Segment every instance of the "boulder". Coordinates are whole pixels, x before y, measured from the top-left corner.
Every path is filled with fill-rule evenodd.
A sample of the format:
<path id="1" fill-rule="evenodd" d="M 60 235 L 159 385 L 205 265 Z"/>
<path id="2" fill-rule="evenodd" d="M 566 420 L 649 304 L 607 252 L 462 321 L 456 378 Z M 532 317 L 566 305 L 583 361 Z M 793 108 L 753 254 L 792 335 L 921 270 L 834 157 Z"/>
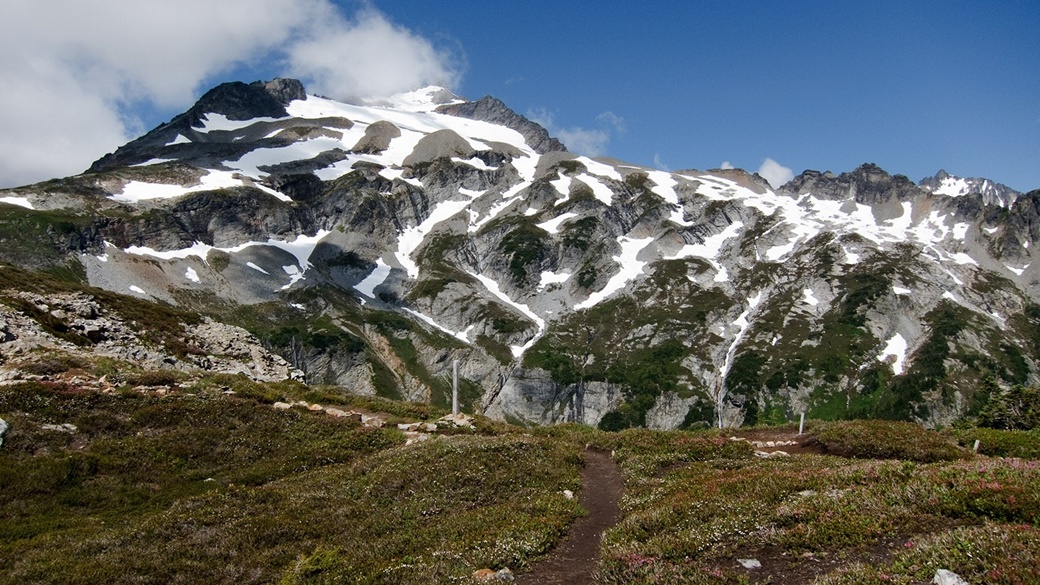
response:
<path id="1" fill-rule="evenodd" d="M 460 414 L 447 415 L 439 419 L 437 422 L 442 423 L 446 426 L 451 424 L 457 428 L 473 428 L 474 418 L 464 413 L 458 413 Z"/>
<path id="2" fill-rule="evenodd" d="M 10 427 L 6 421 L 0 418 L 0 446 L 1 448 L 4 442 L 4 439 Z"/>
<path id="3" fill-rule="evenodd" d="M 376 428 L 381 428 L 385 425 L 385 421 L 379 417 L 362 414 L 361 417 L 361 423 L 365 426 Z"/>

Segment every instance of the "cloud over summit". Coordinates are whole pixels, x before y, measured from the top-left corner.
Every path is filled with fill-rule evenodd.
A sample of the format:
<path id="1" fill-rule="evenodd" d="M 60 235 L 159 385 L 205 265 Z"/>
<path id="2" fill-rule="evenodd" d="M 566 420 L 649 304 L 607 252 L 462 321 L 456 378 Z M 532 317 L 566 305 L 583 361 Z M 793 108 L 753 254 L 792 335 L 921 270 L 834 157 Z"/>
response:
<path id="1" fill-rule="evenodd" d="M 463 58 L 392 22 L 372 6 L 364 5 L 350 19 L 328 0 L 182 0 L 176 3 L 126 2 L 122 0 L 7 2 L 0 24 L 0 80 L 6 89 L 0 95 L 0 186 L 13 186 L 80 172 L 94 160 L 121 145 L 142 129 L 142 122 L 131 113 L 143 105 L 161 111 L 180 111 L 188 106 L 206 86 L 235 71 L 248 71 L 254 66 L 279 63 L 284 75 L 302 78 L 309 90 L 341 98 L 351 96 L 383 96 L 435 83 L 451 87 L 459 80 Z"/>

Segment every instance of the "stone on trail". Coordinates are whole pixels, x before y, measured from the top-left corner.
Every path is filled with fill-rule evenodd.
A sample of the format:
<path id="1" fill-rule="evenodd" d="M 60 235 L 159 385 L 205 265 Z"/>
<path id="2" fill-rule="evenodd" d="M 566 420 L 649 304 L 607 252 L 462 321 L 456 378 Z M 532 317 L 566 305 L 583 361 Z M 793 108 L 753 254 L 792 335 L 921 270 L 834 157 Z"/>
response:
<path id="1" fill-rule="evenodd" d="M 68 423 L 62 424 L 45 424 L 41 425 L 41 430 L 71 433 L 75 433 L 78 429 L 75 425 Z"/>
<path id="2" fill-rule="evenodd" d="M 934 576 L 932 583 L 935 585 L 968 585 L 967 581 L 966 581 L 957 574 L 945 569 L 939 569 Z"/>
<path id="3" fill-rule="evenodd" d="M 366 415 L 362 413 L 361 416 L 361 420 L 362 424 L 368 427 L 377 428 L 381 428 L 385 425 L 385 421 L 379 417 Z"/>
<path id="4" fill-rule="evenodd" d="M 756 559 L 737 559 L 737 562 L 741 564 L 744 568 L 749 569 L 760 569 L 762 566 L 760 562 Z"/>
<path id="5" fill-rule="evenodd" d="M 486 568 L 484 569 L 479 569 L 472 574 L 473 579 L 479 582 L 512 582 L 515 580 L 514 576 L 509 568 L 504 568 L 498 571 L 497 572 L 491 569 Z"/>

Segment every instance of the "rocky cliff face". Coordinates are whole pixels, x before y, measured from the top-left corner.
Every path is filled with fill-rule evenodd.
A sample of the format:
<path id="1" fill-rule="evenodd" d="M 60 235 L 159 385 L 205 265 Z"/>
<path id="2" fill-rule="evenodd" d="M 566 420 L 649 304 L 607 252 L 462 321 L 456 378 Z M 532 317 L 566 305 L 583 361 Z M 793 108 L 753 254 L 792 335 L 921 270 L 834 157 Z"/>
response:
<path id="1" fill-rule="evenodd" d="M 732 425 L 796 419 L 799 412 L 825 417 L 872 416 L 946 424 L 983 403 L 982 379 L 1005 385 L 1036 382 L 1040 347 L 1039 280 L 1032 259 L 1040 191 L 1010 198 L 926 188 L 869 164 L 845 173 L 807 171 L 777 191 L 759 177 L 737 170 L 666 172 L 572 154 L 543 130 L 490 97 L 468 103 L 436 87 L 355 106 L 305 94 L 296 81 L 278 80 L 264 84 L 226 84 L 209 92 L 189 111 L 100 160 L 86 174 L 0 193 L 0 230 L 10 260 L 26 266 L 74 265 L 95 286 L 198 311 L 244 326 L 313 382 L 343 384 L 367 393 L 447 403 L 451 362 L 461 360 L 465 403 L 499 418 L 540 423 L 575 421 L 611 428 L 639 425 L 666 428 L 704 424 Z"/>

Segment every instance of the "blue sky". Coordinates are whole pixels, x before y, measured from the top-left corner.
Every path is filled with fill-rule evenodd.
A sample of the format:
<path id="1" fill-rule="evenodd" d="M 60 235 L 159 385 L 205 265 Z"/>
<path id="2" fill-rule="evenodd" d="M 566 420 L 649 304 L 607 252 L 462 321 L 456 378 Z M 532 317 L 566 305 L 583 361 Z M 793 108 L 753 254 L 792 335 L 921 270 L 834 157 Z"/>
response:
<path id="1" fill-rule="evenodd" d="M 848 171 L 867 161 L 918 180 L 943 168 L 961 176 L 987 176 L 1023 191 L 1040 186 L 1040 2 L 901 2 L 645 2 L 641 3 L 559 2 L 497 3 L 494 11 L 480 9 L 485 3 L 472 2 L 454 10 L 389 3 L 380 6 L 389 16 L 428 37 L 462 45 L 468 65 L 457 90 L 469 98 L 492 93 L 521 113 L 543 110 L 553 113 L 556 126 L 610 131 L 605 154 L 639 164 L 705 169 L 725 162 L 755 171 L 767 156 L 798 173 L 805 169 Z M 607 111 L 623 120 L 623 132 L 596 119 Z"/>
<path id="2" fill-rule="evenodd" d="M 326 95 L 374 92 L 397 86 L 442 81 L 466 98 L 494 95 L 518 112 L 543 122 L 573 149 L 671 170 L 715 168 L 726 163 L 755 172 L 768 158 L 797 173 L 806 169 L 848 171 L 867 161 L 917 181 L 942 169 L 961 176 L 984 176 L 1026 192 L 1040 185 L 1040 2 L 546 2 L 437 2 L 325 0 L 225 0 L 221 2 L 146 3 L 132 15 L 119 0 L 97 0 L 79 15 L 76 0 L 12 4 L 0 27 L 0 76 L 10 88 L 0 103 L 0 185 L 7 186 L 77 172 L 109 150 L 187 108 L 203 91 L 223 80 L 295 76 Z M 97 34 L 83 32 L 95 17 Z M 54 3 L 66 7 L 55 21 Z"/>

